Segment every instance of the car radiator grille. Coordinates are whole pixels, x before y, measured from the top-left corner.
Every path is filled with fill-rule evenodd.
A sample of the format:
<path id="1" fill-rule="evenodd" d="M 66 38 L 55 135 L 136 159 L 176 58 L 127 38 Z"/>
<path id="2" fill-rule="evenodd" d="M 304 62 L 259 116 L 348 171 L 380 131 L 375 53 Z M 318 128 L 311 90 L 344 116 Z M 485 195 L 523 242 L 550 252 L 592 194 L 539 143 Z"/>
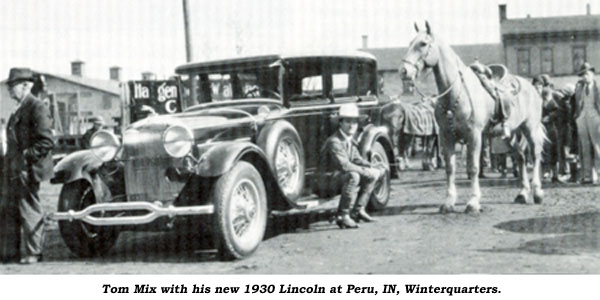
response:
<path id="1" fill-rule="evenodd" d="M 175 182 L 170 182 L 165 176 L 168 166 L 179 166 L 179 159 L 175 159 L 170 157 L 165 154 L 161 144 L 156 142 L 152 143 L 128 144 L 125 141 L 124 156 L 124 165 L 126 189 L 128 201 L 148 201 L 152 202 L 157 201 L 166 201 L 171 202 L 175 199 L 183 187 L 185 183 Z"/>

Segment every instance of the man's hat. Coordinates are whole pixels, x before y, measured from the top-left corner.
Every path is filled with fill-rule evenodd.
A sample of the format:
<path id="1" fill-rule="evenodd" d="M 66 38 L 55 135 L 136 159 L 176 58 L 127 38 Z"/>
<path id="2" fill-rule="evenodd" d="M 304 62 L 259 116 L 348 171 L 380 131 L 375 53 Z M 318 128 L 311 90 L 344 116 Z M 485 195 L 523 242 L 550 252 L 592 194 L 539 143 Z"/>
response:
<path id="1" fill-rule="evenodd" d="M 595 69 L 592 65 L 587 62 L 584 62 L 580 68 L 577 74 L 579 75 L 577 76 L 582 76 L 585 72 L 590 71 L 594 72 L 595 74 Z"/>
<path id="2" fill-rule="evenodd" d="M 96 117 L 91 117 L 89 120 L 91 123 L 96 124 L 104 125 L 105 123 L 103 117 L 99 116 L 94 116 Z"/>
<path id="3" fill-rule="evenodd" d="M 363 119 L 367 117 L 364 115 L 360 115 L 358 106 L 357 105 L 352 103 L 347 103 L 349 104 L 344 104 L 340 106 L 338 117 L 340 119 Z"/>
<path id="4" fill-rule="evenodd" d="M 546 74 L 542 74 L 535 77 L 534 78 L 532 82 L 533 85 L 540 84 L 544 86 L 548 86 L 550 83 L 550 76 Z"/>
<path id="5" fill-rule="evenodd" d="M 9 76 L 7 82 L 8 85 L 11 86 L 17 83 L 24 81 L 29 81 L 34 82 L 33 74 L 31 70 L 27 68 L 11 68 L 9 72 Z"/>

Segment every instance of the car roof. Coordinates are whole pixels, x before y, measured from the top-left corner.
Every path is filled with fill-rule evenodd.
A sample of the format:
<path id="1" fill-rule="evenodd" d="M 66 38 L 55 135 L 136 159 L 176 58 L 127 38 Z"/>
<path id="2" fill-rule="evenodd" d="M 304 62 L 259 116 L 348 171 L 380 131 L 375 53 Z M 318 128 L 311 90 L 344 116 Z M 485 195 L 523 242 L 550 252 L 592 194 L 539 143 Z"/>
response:
<path id="1" fill-rule="evenodd" d="M 290 53 L 286 54 L 266 55 L 245 57 L 190 63 L 177 67 L 175 71 L 179 74 L 214 72 L 223 72 L 246 68 L 265 68 L 280 60 L 320 59 L 331 58 L 375 62 L 376 58 L 372 54 L 359 51 L 350 51 L 352 52 L 320 53 L 308 53 L 304 52 L 300 54 Z"/>

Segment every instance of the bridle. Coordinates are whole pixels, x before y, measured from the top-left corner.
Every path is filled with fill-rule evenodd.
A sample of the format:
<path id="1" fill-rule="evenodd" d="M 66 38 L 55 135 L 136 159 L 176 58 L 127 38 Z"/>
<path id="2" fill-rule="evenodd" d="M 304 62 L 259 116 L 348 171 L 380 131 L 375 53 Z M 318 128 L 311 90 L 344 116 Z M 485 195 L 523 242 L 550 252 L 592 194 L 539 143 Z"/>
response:
<path id="1" fill-rule="evenodd" d="M 429 65 L 428 66 L 426 59 L 430 54 L 431 50 L 431 43 L 428 43 L 427 46 L 427 50 L 424 56 L 419 56 L 416 62 L 413 62 L 407 59 L 406 58 L 402 59 L 402 62 L 406 63 L 412 66 L 416 69 L 417 73 L 421 71 L 421 69 L 418 64 L 422 61 L 424 67 L 433 67 Z"/>
<path id="2" fill-rule="evenodd" d="M 421 71 L 420 65 L 418 64 L 422 62 L 424 68 L 427 67 L 434 67 L 427 64 L 427 59 L 431 53 L 432 43 L 427 43 L 427 50 L 423 56 L 419 56 L 417 60 L 414 62 L 405 58 L 401 61 L 415 68 L 418 75 Z M 447 95 L 453 88 L 455 84 L 459 80 L 455 79 L 446 90 L 439 94 L 434 96 L 427 96 L 423 93 L 422 93 L 417 84 L 413 79 L 413 84 L 417 92 L 420 96 L 424 98 L 428 98 L 433 100 L 437 100 Z"/>

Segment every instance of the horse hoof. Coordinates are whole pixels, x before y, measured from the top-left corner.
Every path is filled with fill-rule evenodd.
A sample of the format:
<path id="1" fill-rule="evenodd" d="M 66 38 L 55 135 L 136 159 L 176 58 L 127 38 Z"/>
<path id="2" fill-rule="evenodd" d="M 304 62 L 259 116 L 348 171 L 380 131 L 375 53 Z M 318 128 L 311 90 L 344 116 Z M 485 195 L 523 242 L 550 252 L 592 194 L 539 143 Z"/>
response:
<path id="1" fill-rule="evenodd" d="M 452 205 L 445 205 L 447 204 L 440 206 L 439 212 L 443 214 L 450 213 L 454 212 L 454 206 Z"/>
<path id="2" fill-rule="evenodd" d="M 482 211 L 480 207 L 473 205 L 469 204 L 466 206 L 465 213 L 468 214 L 478 214 Z"/>
<path id="3" fill-rule="evenodd" d="M 522 195 L 519 195 L 515 198 L 514 203 L 519 204 L 527 204 L 526 198 Z"/>
<path id="4" fill-rule="evenodd" d="M 534 203 L 537 204 L 542 204 L 543 200 L 543 197 L 542 196 L 534 195 Z"/>

